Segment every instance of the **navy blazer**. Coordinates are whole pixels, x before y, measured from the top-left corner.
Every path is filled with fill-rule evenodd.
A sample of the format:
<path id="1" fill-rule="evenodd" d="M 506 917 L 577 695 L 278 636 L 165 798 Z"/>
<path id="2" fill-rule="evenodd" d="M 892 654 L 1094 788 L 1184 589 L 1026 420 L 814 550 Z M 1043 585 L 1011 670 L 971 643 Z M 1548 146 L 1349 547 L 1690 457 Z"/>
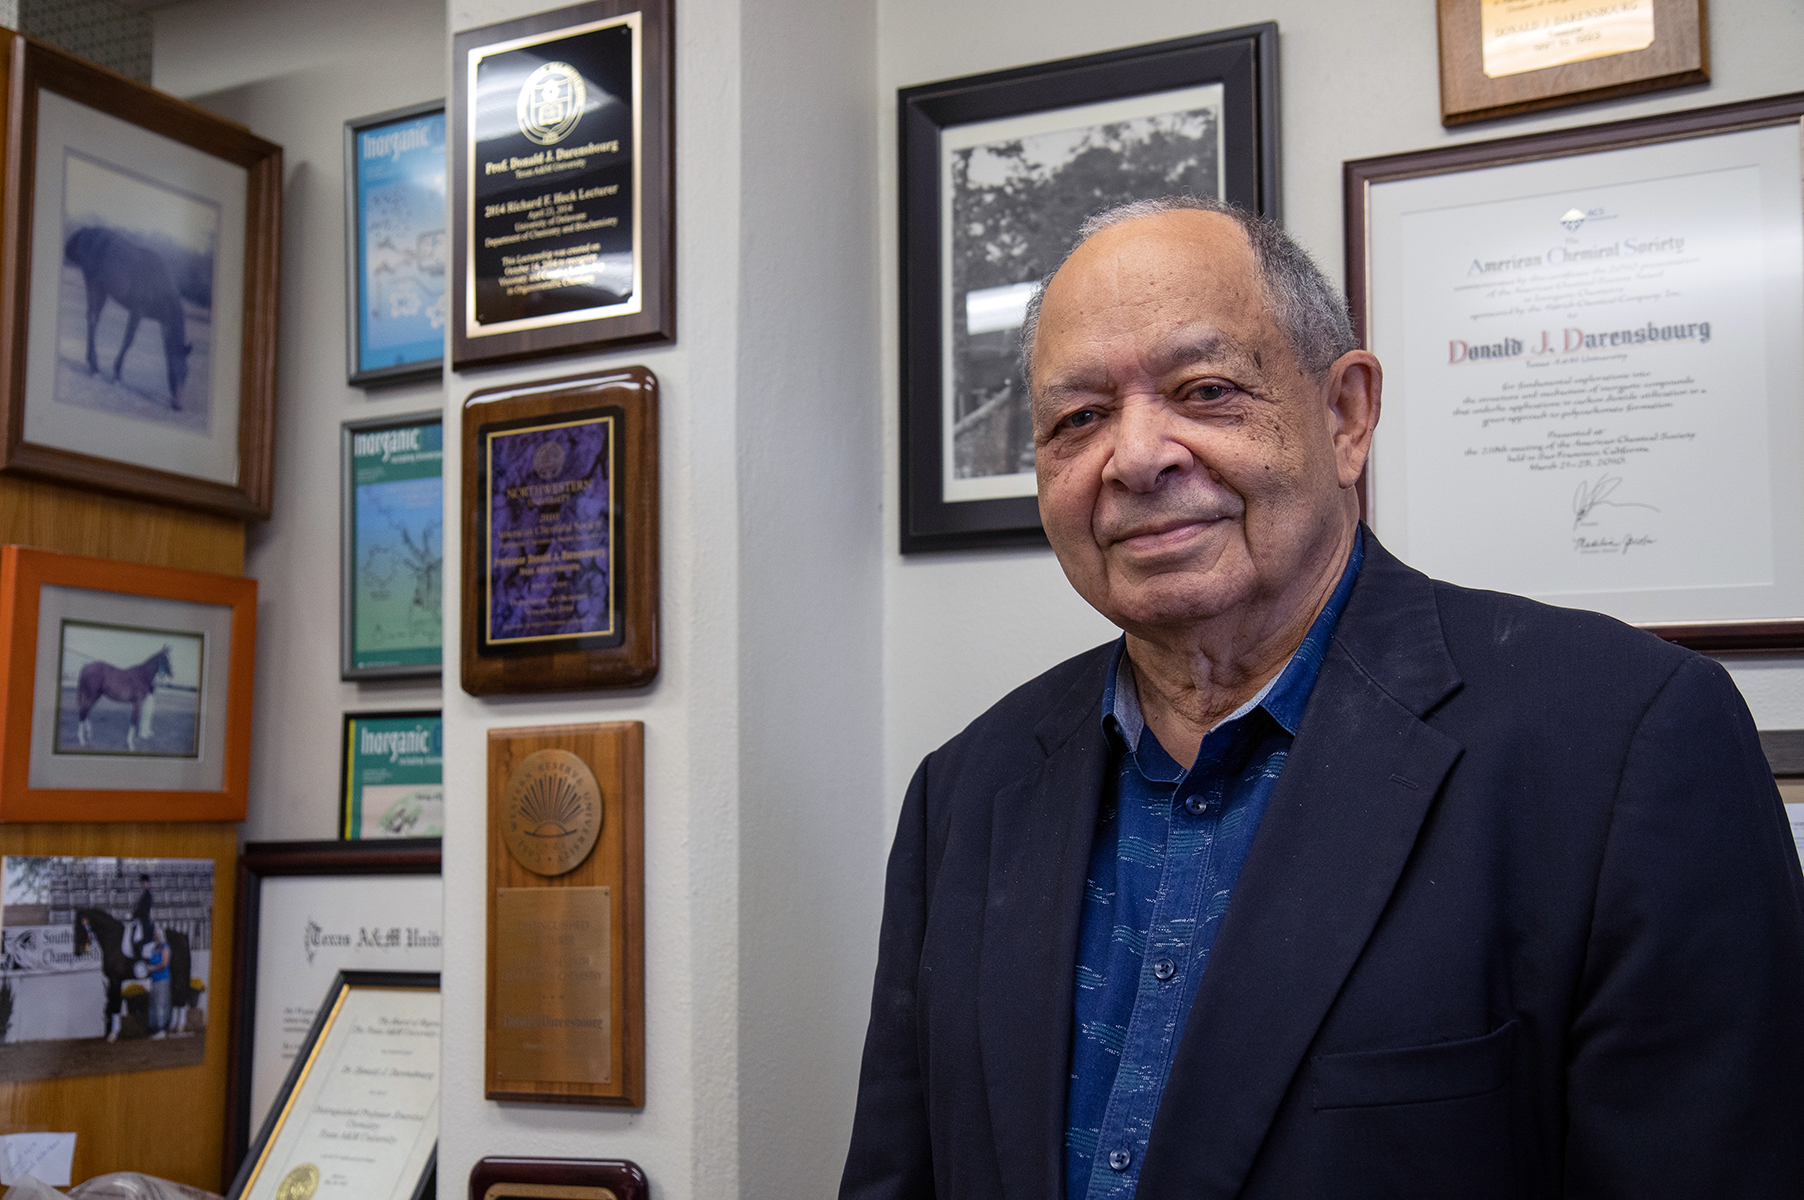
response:
<path id="1" fill-rule="evenodd" d="M 1753 724 L 1735 687 L 1715 662 L 1599 615 L 1434 582 L 1391 557 L 1366 531 L 1366 558 L 1203 975 L 1151 1133 L 1137 1194 L 1142 1200 L 1577 1197 L 1804 1197 L 1804 880 Z M 858 1200 L 1061 1198 L 1079 904 L 1109 759 L 1099 709 L 1110 646 L 1069 660 L 1012 693 L 921 764 L 908 791 L 889 864 L 879 959 L 852 1142 L 840 1195 Z"/>

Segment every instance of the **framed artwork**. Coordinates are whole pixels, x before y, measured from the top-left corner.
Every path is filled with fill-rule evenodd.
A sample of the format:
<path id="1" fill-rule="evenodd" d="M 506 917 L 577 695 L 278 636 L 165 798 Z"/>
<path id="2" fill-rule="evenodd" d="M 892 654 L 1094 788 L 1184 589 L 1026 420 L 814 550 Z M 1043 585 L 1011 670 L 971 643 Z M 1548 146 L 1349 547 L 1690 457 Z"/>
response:
<path id="1" fill-rule="evenodd" d="M 439 376 L 442 370 L 447 309 L 445 228 L 447 157 L 445 110 L 442 99 L 346 121 L 345 127 L 348 382 L 368 386 Z"/>
<path id="2" fill-rule="evenodd" d="M 451 344 L 454 368 L 613 345 L 673 340 L 675 332 L 672 0 L 594 0 L 586 3 L 454 34 L 453 59 L 454 295 Z"/>
<path id="3" fill-rule="evenodd" d="M 335 841 L 248 843 L 239 862 L 227 1097 L 224 1178 L 234 1177 L 278 1098 L 339 972 L 438 972 L 441 960 L 443 898 L 440 843 L 423 839 L 356 842 Z"/>
<path id="4" fill-rule="evenodd" d="M 469 1193 L 472 1200 L 542 1200 L 546 1197 L 558 1197 L 567 1200 L 649 1200 L 649 1182 L 637 1164 L 627 1160 L 594 1160 L 512 1157 L 484 1157 L 471 1170 Z"/>
<path id="5" fill-rule="evenodd" d="M 1450 126 L 1708 82 L 1708 42 L 1704 0 L 1614 0 L 1606 5 L 1587 0 L 1438 0 L 1438 19 L 1442 122 Z"/>
<path id="6" fill-rule="evenodd" d="M 1713 108 L 1345 164 L 1349 296 L 1358 334 L 1385 364 L 1385 407 L 1363 483 L 1367 518 L 1393 552 L 1438 578 L 1607 613 L 1701 650 L 1804 648 L 1804 391 L 1804 202 L 1800 188 L 1800 130 L 1804 93 Z"/>
<path id="7" fill-rule="evenodd" d="M 343 840 L 443 837 L 443 730 L 440 710 L 345 714 L 339 832 Z"/>
<path id="8" fill-rule="evenodd" d="M 441 1028 L 439 977 L 436 972 L 339 972 L 334 978 L 272 1108 L 228 1192 L 229 1200 L 290 1200 L 312 1196 L 321 1188 L 375 1200 L 427 1200 L 435 1194 Z"/>
<path id="9" fill-rule="evenodd" d="M 657 381 L 650 371 L 634 366 L 603 374 L 491 389 L 471 394 L 463 409 L 464 528 L 461 684 L 471 694 L 556 691 L 644 685 L 658 670 L 658 550 Z"/>
<path id="10" fill-rule="evenodd" d="M 267 517 L 270 503 L 282 165 L 282 149 L 198 108 L 9 32 L 12 67 L 8 100 L 13 114 L 6 183 L 5 252 L 0 261 L 0 466 L 15 473 L 238 517 Z"/>
<path id="11" fill-rule="evenodd" d="M 908 88 L 899 91 L 902 297 L 901 550 L 907 552 L 1013 544 L 1045 544 L 1038 517 L 1028 392 L 1018 361 L 1021 322 L 1042 278 L 1061 262 L 1086 217 L 1118 203 L 1179 193 L 1223 199 L 1275 218 L 1278 204 L 1277 25 L 1270 23 Z"/>
<path id="12" fill-rule="evenodd" d="M 257 585 L 256 580 L 5 546 L 0 549 L 0 680 L 0 821 L 58 821 L 243 820 L 247 791 Z"/>
<path id="13" fill-rule="evenodd" d="M 341 435 L 341 677 L 347 680 L 434 677 L 442 672 L 443 546 L 442 415 L 435 411 L 344 423 Z"/>

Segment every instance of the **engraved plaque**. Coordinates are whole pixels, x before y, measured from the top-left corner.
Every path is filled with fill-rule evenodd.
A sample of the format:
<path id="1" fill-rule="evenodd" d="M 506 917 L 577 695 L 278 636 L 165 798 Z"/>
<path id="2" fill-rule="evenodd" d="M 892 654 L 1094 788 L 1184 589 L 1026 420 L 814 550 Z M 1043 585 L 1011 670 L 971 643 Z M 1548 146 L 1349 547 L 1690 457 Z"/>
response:
<path id="1" fill-rule="evenodd" d="M 508 850 L 518 863 L 537 874 L 551 877 L 567 873 L 583 862 L 597 841 L 603 817 L 603 799 L 593 772 L 578 756 L 564 749 L 545 749 L 528 754 L 513 771 L 507 783 L 502 831 Z"/>
<path id="2" fill-rule="evenodd" d="M 611 888 L 604 887 L 504 888 L 496 889 L 496 1009 L 492 1044 L 496 1074 L 503 1080 L 598 1084 L 612 1082 L 610 996 Z"/>

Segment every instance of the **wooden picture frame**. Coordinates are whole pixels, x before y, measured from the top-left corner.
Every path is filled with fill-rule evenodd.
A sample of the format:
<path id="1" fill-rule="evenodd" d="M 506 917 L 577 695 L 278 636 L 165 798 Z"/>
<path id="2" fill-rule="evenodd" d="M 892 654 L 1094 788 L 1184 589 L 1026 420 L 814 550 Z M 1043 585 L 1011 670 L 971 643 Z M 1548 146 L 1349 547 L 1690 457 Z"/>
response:
<path id="1" fill-rule="evenodd" d="M 645 1104 L 643 722 L 632 721 L 582 725 L 492 729 L 488 735 L 488 804 L 485 1094 L 487 1099 L 637 1107 Z M 572 844 L 571 863 L 522 862 L 508 836 L 524 828 L 534 856 Z"/>
<path id="2" fill-rule="evenodd" d="M 658 670 L 659 545 L 657 380 L 650 370 L 636 367 L 479 391 L 467 398 L 462 417 L 464 522 L 461 686 L 471 694 L 521 693 L 640 686 L 650 682 Z"/>
<path id="3" fill-rule="evenodd" d="M 550 354 L 675 339 L 673 0 L 592 0 L 569 7 L 455 33 L 452 65 L 453 239 L 451 350 L 454 369 Z M 503 128 L 477 129 L 477 111 L 516 114 Z M 613 103 L 584 105 L 583 97 L 598 91 Z"/>
<path id="4" fill-rule="evenodd" d="M 348 681 L 439 677 L 443 659 L 443 416 L 439 410 L 345 422 L 341 429 L 341 593 L 340 642 L 341 678 Z"/>
<path id="5" fill-rule="evenodd" d="M 902 282 L 900 547 L 903 553 L 1007 545 L 1044 545 L 1035 490 L 1028 396 L 1016 362 L 1022 313 L 1041 279 L 1061 262 L 1084 218 L 1112 204 L 1192 190 L 1276 219 L 1279 207 L 1277 25 L 1268 23 L 904 88 L 898 92 Z M 972 182 L 972 165 L 981 156 L 1001 173 L 1001 183 Z"/>
<path id="6" fill-rule="evenodd" d="M 437 966 L 436 946 L 407 945 L 406 925 L 396 947 L 357 945 L 357 933 L 374 921 L 385 936 L 396 911 L 429 913 L 442 923 L 441 844 L 436 838 L 376 841 L 308 841 L 249 843 L 239 859 L 235 880 L 232 952 L 232 991 L 226 1076 L 222 1179 L 232 1180 L 245 1158 L 286 1070 L 270 1064 L 281 1062 L 281 1022 L 259 1029 L 258 1012 L 278 1018 L 292 1005 L 296 976 L 308 976 L 321 991 L 337 971 L 373 966 L 429 969 Z M 262 936 L 266 916 L 291 920 L 296 928 L 284 931 L 267 947 Z M 270 913 L 265 912 L 264 890 L 273 882 L 284 891 Z M 274 989 L 275 1004 L 264 1004 L 258 996 Z M 327 941 L 341 935 L 352 944 Z M 443 938 L 436 925 L 429 933 Z"/>
<path id="7" fill-rule="evenodd" d="M 442 838 L 443 829 L 443 726 L 441 709 L 424 710 L 385 710 L 344 714 L 338 830 L 341 841 Z"/>
<path id="8" fill-rule="evenodd" d="M 0 806 L 0 821 L 216 821 L 244 819 L 248 786 L 257 586 L 253 579 L 84 557 L 9 545 L 0 549 Z"/>
<path id="9" fill-rule="evenodd" d="M 321 1182 L 321 1150 L 362 1149 L 363 1155 L 338 1155 L 330 1169 L 338 1175 L 366 1174 L 351 1181 L 349 1191 L 371 1200 L 430 1200 L 435 1194 L 440 1062 L 440 977 L 438 972 L 342 971 L 334 979 L 277 1098 L 226 1194 L 229 1200 L 287 1200 L 313 1194 Z M 361 1121 L 308 1134 L 309 1119 L 319 1107 L 361 1109 Z"/>
<path id="10" fill-rule="evenodd" d="M 468 1192 L 469 1200 L 650 1200 L 649 1181 L 637 1164 L 627 1160 L 598 1160 L 510 1157 L 484 1157 L 471 1168 Z"/>
<path id="11" fill-rule="evenodd" d="M 1804 648 L 1804 432 L 1797 327 L 1804 322 L 1799 245 L 1804 241 L 1804 194 L 1798 172 L 1804 92 L 1735 104 L 1349 162 L 1343 168 L 1348 299 L 1356 334 L 1386 365 L 1386 412 L 1360 485 L 1362 511 L 1396 552 L 1440 578 L 1604 611 L 1694 649 L 1710 652 Z M 1649 545 L 1638 533 L 1684 547 L 1772 547 L 1765 592 L 1723 570 L 1687 566 L 1697 578 L 1541 587 L 1557 558 L 1637 553 Z M 1512 404 L 1559 400 L 1509 372 L 1552 365 L 1554 375 L 1591 373 L 1571 386 L 1602 387 L 1617 407 L 1572 408 L 1584 445 L 1538 447 L 1544 409 L 1496 412 L 1497 436 L 1476 436 L 1456 467 L 1420 440 L 1513 390 Z M 1543 559 L 1519 560 L 1496 530 L 1539 529 L 1549 514 L 1564 522 Z M 1519 462 L 1504 452 L 1530 454 L 1556 489 L 1500 484 L 1492 469 Z M 1658 498 L 1640 494 L 1622 455 L 1666 454 Z M 1438 528 L 1431 547 L 1397 531 L 1432 513 L 1455 514 L 1464 525 L 1457 538 Z M 1455 568 L 1438 547 L 1458 543 L 1483 556 L 1486 568 Z M 1719 443 L 1723 460 L 1673 460 L 1674 445 Z M 1662 526 L 1612 532 L 1609 520 L 1650 520 L 1670 508 Z M 1698 394 L 1716 395 L 1708 421 L 1687 418 Z M 1579 305 L 1542 290 L 1592 288 Z M 1667 180 L 1675 175 L 1698 200 L 1695 214 Z M 1765 406 L 1749 421 L 1726 407 L 1731 401 Z M 1750 525 L 1731 505 L 1762 496 Z M 1438 406 L 1413 411 L 1411 393 L 1442 398 Z M 1636 371 L 1667 391 L 1643 396 Z M 1433 479 L 1432 502 L 1406 499 Z M 1697 487 L 1714 488 L 1718 498 L 1698 504 Z M 1760 348 L 1734 340 L 1762 329 Z M 1629 449 L 1593 451 L 1600 437 Z M 1701 520 L 1715 528 L 1700 535 L 1687 523 Z"/>
<path id="12" fill-rule="evenodd" d="M 1442 123 L 1449 127 L 1555 108 L 1710 82 L 1706 0 L 1636 0 L 1607 6 L 1571 5 L 1577 11 L 1565 19 L 1538 12 L 1515 17 L 1507 4 L 1484 0 L 1437 0 Z"/>
<path id="13" fill-rule="evenodd" d="M 9 31 L 0 34 L 9 70 L 0 292 L 0 469 L 42 479 L 241 518 L 268 516 L 271 502 L 282 174 L 282 149 L 204 110 Z M 113 293 L 120 277 L 133 279 L 130 307 Z"/>
<path id="14" fill-rule="evenodd" d="M 346 204 L 347 374 L 350 385 L 368 387 L 440 377 L 443 367 L 447 296 L 445 208 L 448 150 L 443 99 L 346 120 L 344 134 Z M 381 214 L 372 214 L 367 203 L 373 190 L 379 190 L 385 202 Z"/>

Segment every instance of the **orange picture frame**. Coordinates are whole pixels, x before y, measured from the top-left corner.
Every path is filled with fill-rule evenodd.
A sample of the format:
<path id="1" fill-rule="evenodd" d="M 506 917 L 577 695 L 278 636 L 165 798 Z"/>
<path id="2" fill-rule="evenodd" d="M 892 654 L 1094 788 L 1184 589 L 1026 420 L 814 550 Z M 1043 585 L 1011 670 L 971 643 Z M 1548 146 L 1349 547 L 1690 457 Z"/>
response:
<path id="1" fill-rule="evenodd" d="M 0 822 L 231 821 L 244 819 L 248 787 L 257 586 L 254 579 L 86 557 L 11 545 L 0 547 Z M 131 656 L 163 641 L 138 665 L 122 668 L 106 659 Z M 69 719 L 80 707 L 79 741 Z"/>

